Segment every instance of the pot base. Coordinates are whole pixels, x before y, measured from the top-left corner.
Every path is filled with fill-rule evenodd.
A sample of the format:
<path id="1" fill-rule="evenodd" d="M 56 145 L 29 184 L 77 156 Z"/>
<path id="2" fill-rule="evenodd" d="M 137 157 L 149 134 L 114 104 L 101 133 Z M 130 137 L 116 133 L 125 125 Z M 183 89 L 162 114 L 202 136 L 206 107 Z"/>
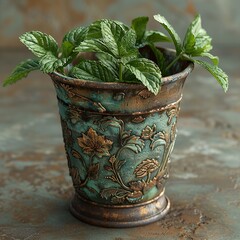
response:
<path id="1" fill-rule="evenodd" d="M 134 227 L 148 224 L 156 221 L 164 217 L 168 212 L 170 208 L 170 202 L 168 198 L 164 195 L 163 191 L 159 196 L 147 202 L 142 203 L 138 204 L 128 205 L 103 205 L 99 204 L 86 200 L 79 196 L 75 195 L 70 205 L 70 212 L 77 218 L 87 223 L 104 227 L 114 227 L 118 228 L 129 227 Z"/>

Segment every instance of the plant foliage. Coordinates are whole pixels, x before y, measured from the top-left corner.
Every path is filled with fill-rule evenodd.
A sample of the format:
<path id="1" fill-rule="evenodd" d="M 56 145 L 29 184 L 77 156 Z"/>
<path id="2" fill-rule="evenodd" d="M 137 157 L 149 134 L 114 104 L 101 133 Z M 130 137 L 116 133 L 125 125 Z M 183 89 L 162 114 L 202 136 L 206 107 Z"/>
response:
<path id="1" fill-rule="evenodd" d="M 148 17 L 139 17 L 132 20 L 131 27 L 117 21 L 106 19 L 102 19 L 94 22 L 87 27 L 82 27 L 76 28 L 68 32 L 64 37 L 60 46 L 52 36 L 38 31 L 27 32 L 20 36 L 20 40 L 38 59 L 29 59 L 20 63 L 3 83 L 4 86 L 10 85 L 27 76 L 30 71 L 37 70 L 47 73 L 58 72 L 76 78 L 92 81 L 115 82 L 142 83 L 150 91 L 155 94 L 159 92 L 161 85 L 161 77 L 171 73 L 172 67 L 180 60 L 188 60 L 200 65 L 212 74 L 225 91 L 228 89 L 228 76 L 218 67 L 219 61 L 218 57 L 211 55 L 210 50 L 212 49 L 211 38 L 201 26 L 201 18 L 198 14 L 188 27 L 183 42 L 168 20 L 159 14 L 153 17 L 165 29 L 169 36 L 159 31 L 147 30 Z M 175 58 L 171 62 L 167 62 L 164 55 L 157 47 L 159 42 L 173 42 L 176 50 Z M 149 59 L 141 53 L 141 49 L 147 45 L 155 56 L 156 62 Z M 89 53 L 94 53 L 94 59 L 85 58 L 84 54 Z M 211 60 L 204 62 L 203 58 Z"/>

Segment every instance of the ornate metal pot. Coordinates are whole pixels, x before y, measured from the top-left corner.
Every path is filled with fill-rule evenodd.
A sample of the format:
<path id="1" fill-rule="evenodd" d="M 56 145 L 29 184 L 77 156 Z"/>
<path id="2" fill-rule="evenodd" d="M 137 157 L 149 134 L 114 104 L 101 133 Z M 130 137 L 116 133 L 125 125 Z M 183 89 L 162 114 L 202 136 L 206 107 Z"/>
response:
<path id="1" fill-rule="evenodd" d="M 163 84 L 161 90 L 156 96 L 149 92 L 141 84 L 110 83 L 94 82 L 68 78 L 55 73 L 51 74 L 56 90 L 65 146 L 69 169 L 75 191 L 75 195 L 70 206 L 71 213 L 81 220 L 91 224 L 109 227 L 129 227 L 143 225 L 160 219 L 169 211 L 170 201 L 164 194 L 164 184 L 168 177 L 168 165 L 170 154 L 174 145 L 176 134 L 176 125 L 180 102 L 182 97 L 182 91 L 185 79 L 192 70 L 193 64 L 185 62 L 181 64 L 179 73 L 163 78 Z"/>

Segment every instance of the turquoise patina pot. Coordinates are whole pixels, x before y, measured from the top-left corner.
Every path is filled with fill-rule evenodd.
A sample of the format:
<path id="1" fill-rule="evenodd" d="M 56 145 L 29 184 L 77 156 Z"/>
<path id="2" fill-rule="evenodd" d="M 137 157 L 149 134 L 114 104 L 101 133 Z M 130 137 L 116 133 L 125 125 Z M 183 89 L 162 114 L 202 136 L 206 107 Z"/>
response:
<path id="1" fill-rule="evenodd" d="M 75 195 L 69 207 L 73 215 L 82 220 L 91 224 L 109 227 L 131 227 L 146 224 L 162 218 L 168 211 L 170 207 L 169 199 L 164 194 L 164 186 L 168 176 L 168 165 L 170 154 L 173 150 L 176 134 L 176 126 L 184 81 L 193 68 L 193 63 L 183 62 L 178 65 L 179 70 L 176 74 L 163 78 L 162 88 L 156 96 L 148 91 L 140 84 L 94 82 L 69 78 L 56 73 L 50 74 L 56 90 L 65 146 L 69 169 L 75 190 Z"/>

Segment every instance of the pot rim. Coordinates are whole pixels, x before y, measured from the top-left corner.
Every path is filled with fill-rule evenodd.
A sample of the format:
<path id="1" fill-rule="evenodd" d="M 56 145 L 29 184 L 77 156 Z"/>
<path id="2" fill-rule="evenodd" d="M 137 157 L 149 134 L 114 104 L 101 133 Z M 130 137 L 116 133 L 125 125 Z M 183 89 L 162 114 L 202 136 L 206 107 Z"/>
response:
<path id="1" fill-rule="evenodd" d="M 135 83 L 115 82 L 99 82 L 69 77 L 57 72 L 53 72 L 49 74 L 52 78 L 65 84 L 90 88 L 103 89 L 111 89 L 120 90 L 127 89 L 142 90 L 147 88 L 142 84 L 140 83 Z M 181 71 L 177 73 L 167 76 L 163 77 L 162 80 L 161 85 L 164 85 L 169 83 L 174 82 L 180 79 L 186 78 L 192 71 L 194 67 L 194 63 L 190 61 L 184 60 L 181 62 L 186 62 L 187 66 Z M 165 48 L 164 50 L 170 52 L 174 52 L 174 50 Z"/>

